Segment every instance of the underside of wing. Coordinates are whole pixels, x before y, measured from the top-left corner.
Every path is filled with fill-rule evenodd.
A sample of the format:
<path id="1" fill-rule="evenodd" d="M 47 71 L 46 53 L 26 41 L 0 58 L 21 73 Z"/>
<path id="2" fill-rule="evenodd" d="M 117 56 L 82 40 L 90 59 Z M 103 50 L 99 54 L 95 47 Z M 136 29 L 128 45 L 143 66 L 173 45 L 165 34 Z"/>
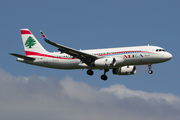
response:
<path id="1" fill-rule="evenodd" d="M 41 32 L 43 39 L 44 37 L 45 42 L 49 43 L 49 44 L 54 46 L 58 48 L 58 50 L 62 52 L 63 53 L 69 54 L 70 55 L 74 57 L 75 58 L 81 59 L 80 60 L 88 65 L 90 65 L 92 61 L 93 61 L 99 58 L 98 56 L 95 56 L 81 51 L 71 48 L 58 44 L 53 42 L 48 39 L 42 31 Z"/>

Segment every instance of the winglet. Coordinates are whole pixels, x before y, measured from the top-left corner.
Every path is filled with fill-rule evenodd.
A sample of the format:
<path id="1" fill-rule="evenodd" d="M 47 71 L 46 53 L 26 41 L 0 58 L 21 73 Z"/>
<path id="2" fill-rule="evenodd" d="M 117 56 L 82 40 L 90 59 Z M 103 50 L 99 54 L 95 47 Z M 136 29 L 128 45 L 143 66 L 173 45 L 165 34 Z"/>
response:
<path id="1" fill-rule="evenodd" d="M 48 39 L 45 35 L 41 29 L 40 32 L 42 36 L 45 41 L 48 41 Z"/>

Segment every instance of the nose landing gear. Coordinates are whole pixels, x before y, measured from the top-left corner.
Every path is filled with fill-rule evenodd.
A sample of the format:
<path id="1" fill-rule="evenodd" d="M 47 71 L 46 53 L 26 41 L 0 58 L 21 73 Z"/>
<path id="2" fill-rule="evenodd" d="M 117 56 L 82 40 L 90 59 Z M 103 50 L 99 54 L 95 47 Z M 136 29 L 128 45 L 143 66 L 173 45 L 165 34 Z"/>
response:
<path id="1" fill-rule="evenodd" d="M 154 72 L 150 69 L 152 68 L 151 65 L 153 64 L 148 64 L 149 71 L 147 72 L 150 74 L 151 74 Z"/>

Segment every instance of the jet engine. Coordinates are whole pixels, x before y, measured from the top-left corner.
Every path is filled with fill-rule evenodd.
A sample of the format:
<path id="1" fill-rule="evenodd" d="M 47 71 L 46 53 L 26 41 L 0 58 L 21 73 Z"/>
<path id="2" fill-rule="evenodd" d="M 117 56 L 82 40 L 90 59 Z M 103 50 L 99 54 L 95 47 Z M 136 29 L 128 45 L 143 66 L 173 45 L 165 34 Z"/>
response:
<path id="1" fill-rule="evenodd" d="M 97 59 L 94 63 L 96 67 L 102 67 L 109 66 L 122 65 L 122 64 L 124 61 L 124 59 L 120 57 L 118 58 L 114 58 L 109 57 L 105 58 Z"/>
<path id="2" fill-rule="evenodd" d="M 113 74 L 118 75 L 131 75 L 136 73 L 136 67 L 134 66 L 122 66 L 124 67 L 115 68 L 112 70 Z"/>

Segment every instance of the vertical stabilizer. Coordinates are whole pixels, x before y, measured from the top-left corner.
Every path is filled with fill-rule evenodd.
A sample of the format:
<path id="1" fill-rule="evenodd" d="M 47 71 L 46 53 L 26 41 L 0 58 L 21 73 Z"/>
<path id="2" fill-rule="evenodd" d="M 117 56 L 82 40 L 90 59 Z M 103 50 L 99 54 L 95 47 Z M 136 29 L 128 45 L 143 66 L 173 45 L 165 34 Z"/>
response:
<path id="1" fill-rule="evenodd" d="M 26 56 L 37 55 L 35 54 L 43 53 L 47 53 L 47 52 L 43 47 L 34 36 L 30 31 L 29 29 L 21 29 L 20 32 L 21 30 L 21 34 L 23 43 Z"/>

